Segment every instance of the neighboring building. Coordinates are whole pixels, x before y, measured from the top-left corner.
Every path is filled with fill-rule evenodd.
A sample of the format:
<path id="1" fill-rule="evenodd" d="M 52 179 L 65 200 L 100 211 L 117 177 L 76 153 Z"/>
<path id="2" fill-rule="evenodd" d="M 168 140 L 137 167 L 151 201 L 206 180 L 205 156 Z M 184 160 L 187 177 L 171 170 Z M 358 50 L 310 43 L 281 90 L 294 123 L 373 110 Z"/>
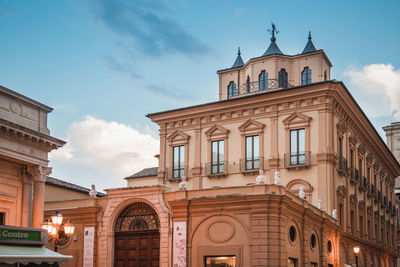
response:
<path id="1" fill-rule="evenodd" d="M 93 234 L 97 232 L 101 219 L 102 213 L 105 209 L 107 203 L 106 194 L 99 192 L 96 194 L 97 198 L 90 198 L 89 194 L 90 189 L 48 176 L 46 180 L 45 209 L 44 217 L 48 219 L 59 211 L 61 212 L 65 220 L 70 220 L 75 227 L 75 232 L 70 238 L 63 234 L 58 246 L 58 251 L 63 254 L 72 255 L 73 259 L 60 266 L 67 267 L 83 266 L 84 256 L 85 254 L 87 262 L 93 262 L 93 266 L 99 266 L 96 261 L 98 241 L 94 236 L 92 240 L 86 240 L 86 248 L 85 241 L 86 232 L 92 229 Z M 88 245 L 93 246 L 93 251 L 88 251 Z M 53 248 L 53 244 L 49 244 L 49 248 Z M 87 263 L 86 266 L 92 266 Z"/>
<path id="2" fill-rule="evenodd" d="M 1 231 L 25 233 L 27 236 L 39 234 L 40 238 L 33 242 L 29 240 L 5 240 L 3 235 L 0 239 L 0 243 L 6 243 L 0 247 L 0 265 L 6 262 L 10 264 L 27 264 L 31 260 L 37 263 L 44 262 L 64 261 L 69 258 L 47 250 L 41 246 L 47 242 L 47 236 L 40 235 L 43 220 L 45 188 L 46 177 L 52 172 L 48 165 L 48 153 L 52 150 L 63 146 L 65 142 L 50 136 L 50 132 L 47 126 L 47 114 L 53 110 L 49 107 L 4 87 L 0 86 L 0 221 Z M 24 244 L 30 247 L 13 246 L 16 244 Z M 17 255 L 25 255 L 24 257 Z"/>
<path id="3" fill-rule="evenodd" d="M 383 127 L 383 129 L 386 133 L 387 140 L 387 144 L 389 148 L 397 160 L 400 162 L 400 122 L 394 122 L 387 126 Z M 400 222 L 399 218 L 400 196 L 400 177 L 397 177 L 395 183 L 396 206 L 396 215 L 397 235 L 396 233 L 397 239 L 397 244 L 398 256 L 400 253 Z M 397 262 L 397 266 L 400 266 L 400 258 L 398 258 Z"/>
<path id="4" fill-rule="evenodd" d="M 331 64 L 324 51 L 315 49 L 310 36 L 303 52 L 293 56 L 283 54 L 277 45 L 273 28 L 270 46 L 263 55 L 244 62 L 239 51 L 233 67 L 219 71 L 219 101 L 146 115 L 160 127 L 160 144 L 159 167 L 146 169 L 125 179 L 130 187 L 107 190 L 107 201 L 98 232 L 97 266 L 131 266 L 139 262 L 145 266 L 254 266 L 342 266 L 355 263 L 354 246 L 360 246 L 359 266 L 390 266 L 397 261 L 394 181 L 400 174 L 400 166 L 373 126 L 342 82 L 331 80 L 330 73 Z"/>

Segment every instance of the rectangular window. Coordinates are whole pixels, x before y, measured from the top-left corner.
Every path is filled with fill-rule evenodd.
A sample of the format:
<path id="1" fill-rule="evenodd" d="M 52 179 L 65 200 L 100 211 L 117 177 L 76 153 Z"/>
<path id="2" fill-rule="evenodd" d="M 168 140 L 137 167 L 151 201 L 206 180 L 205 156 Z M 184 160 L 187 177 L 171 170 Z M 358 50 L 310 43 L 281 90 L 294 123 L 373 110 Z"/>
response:
<path id="1" fill-rule="evenodd" d="M 351 211 L 350 215 L 351 231 L 353 235 L 355 232 L 355 227 L 354 223 L 355 225 L 354 216 L 354 211 Z"/>
<path id="2" fill-rule="evenodd" d="M 5 213 L 0 213 L 0 225 L 5 225 Z"/>
<path id="3" fill-rule="evenodd" d="M 288 261 L 288 267 L 297 267 L 298 265 L 298 260 L 294 258 L 289 258 Z"/>
<path id="4" fill-rule="evenodd" d="M 354 173 L 354 153 L 352 149 L 350 151 L 350 164 L 351 174 L 353 177 Z"/>
<path id="5" fill-rule="evenodd" d="M 212 145 L 211 164 L 211 173 L 214 174 L 223 173 L 224 171 L 224 140 L 219 140 L 217 141 L 212 141 Z"/>
<path id="6" fill-rule="evenodd" d="M 362 178 L 362 159 L 359 159 L 359 175 L 361 181 Z"/>
<path id="7" fill-rule="evenodd" d="M 312 262 L 310 263 L 311 267 L 317 267 L 319 265 L 316 263 Z"/>
<path id="8" fill-rule="evenodd" d="M 245 166 L 246 170 L 251 170 L 260 168 L 259 167 L 259 137 L 258 135 L 256 136 L 247 136 L 246 139 L 246 155 Z"/>
<path id="9" fill-rule="evenodd" d="M 343 219 L 343 205 L 341 202 L 339 205 L 339 219 L 340 225 L 343 225 L 344 224 Z"/>
<path id="10" fill-rule="evenodd" d="M 290 164 L 293 165 L 301 165 L 306 163 L 305 152 L 305 129 L 298 129 L 296 130 L 291 130 L 290 133 Z"/>
<path id="11" fill-rule="evenodd" d="M 363 220 L 363 216 L 360 216 L 359 219 L 360 235 L 360 238 L 363 238 L 364 234 L 364 229 Z"/>
<path id="12" fill-rule="evenodd" d="M 338 142 L 338 153 L 339 159 L 342 159 L 343 154 L 342 147 L 342 139 L 343 138 L 339 137 Z"/>
<path id="13" fill-rule="evenodd" d="M 185 149 L 184 145 L 180 145 L 182 146 L 174 146 L 173 149 L 173 178 L 179 178 L 183 176 L 184 176 L 184 171 L 185 159 L 184 161 L 185 155 Z"/>
<path id="14" fill-rule="evenodd" d="M 204 259 L 204 266 L 207 267 L 235 267 L 236 261 L 236 256 L 205 256 Z"/>
<path id="15" fill-rule="evenodd" d="M 367 181 L 369 185 L 371 184 L 370 177 L 370 167 L 367 167 Z"/>

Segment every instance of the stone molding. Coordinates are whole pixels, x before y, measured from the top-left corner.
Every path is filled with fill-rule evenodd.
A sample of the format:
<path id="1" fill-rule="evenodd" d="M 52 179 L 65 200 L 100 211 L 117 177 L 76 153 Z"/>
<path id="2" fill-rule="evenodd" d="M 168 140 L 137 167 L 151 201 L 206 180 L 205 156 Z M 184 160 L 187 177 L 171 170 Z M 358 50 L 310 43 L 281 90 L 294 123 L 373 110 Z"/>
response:
<path id="1" fill-rule="evenodd" d="M 52 168 L 50 167 L 41 166 L 37 165 L 32 165 L 34 166 L 28 166 L 27 169 L 27 173 L 31 176 L 33 181 L 36 182 L 40 182 L 45 183 L 46 181 L 47 176 L 51 174 L 52 172 Z"/>

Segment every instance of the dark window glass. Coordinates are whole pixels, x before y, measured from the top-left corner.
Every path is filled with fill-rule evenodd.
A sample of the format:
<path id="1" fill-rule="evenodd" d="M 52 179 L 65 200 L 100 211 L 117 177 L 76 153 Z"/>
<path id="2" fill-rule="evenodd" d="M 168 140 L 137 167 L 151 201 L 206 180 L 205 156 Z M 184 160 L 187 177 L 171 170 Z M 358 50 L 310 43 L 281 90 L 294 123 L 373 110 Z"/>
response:
<path id="1" fill-rule="evenodd" d="M 268 89 L 268 74 L 264 69 L 259 76 L 259 88 L 260 90 L 264 90 Z"/>
<path id="2" fill-rule="evenodd" d="M 185 148 L 182 144 L 181 146 L 174 146 L 173 149 L 173 178 L 179 178 L 183 176 L 184 176 L 184 167 L 185 163 L 184 159 L 185 151 L 184 152 Z"/>
<path id="3" fill-rule="evenodd" d="M 287 88 L 288 84 L 288 79 L 287 75 L 288 76 L 286 71 L 284 70 L 286 69 L 281 69 L 278 74 L 278 87 L 283 88 Z"/>
<path id="4" fill-rule="evenodd" d="M 232 80 L 228 86 L 228 99 L 232 97 L 233 96 L 237 95 L 236 85 Z"/>
<path id="5" fill-rule="evenodd" d="M 291 242 L 295 242 L 296 238 L 296 228 L 293 226 L 291 226 L 289 230 L 289 234 L 290 240 Z"/>
<path id="6" fill-rule="evenodd" d="M 359 159 L 359 175 L 361 181 L 362 178 L 362 159 Z"/>
<path id="7" fill-rule="evenodd" d="M 245 164 L 246 170 L 258 169 L 259 167 L 259 137 L 258 135 L 256 136 L 247 136 L 246 139 L 246 155 Z"/>
<path id="8" fill-rule="evenodd" d="M 359 220 L 360 233 L 360 237 L 363 238 L 364 233 L 363 216 L 360 216 L 359 218 L 360 222 Z"/>
<path id="9" fill-rule="evenodd" d="M 290 164 L 293 165 L 301 165 L 306 163 L 305 154 L 305 129 L 298 129 L 296 130 L 291 130 L 290 133 Z"/>
<path id="10" fill-rule="evenodd" d="M 338 142 L 338 153 L 339 159 L 342 159 L 343 154 L 342 149 L 342 138 L 339 137 Z"/>
<path id="11" fill-rule="evenodd" d="M 328 80 L 327 79 L 327 73 L 328 72 L 324 71 L 324 81 Z"/>
<path id="12" fill-rule="evenodd" d="M 311 247 L 314 248 L 316 247 L 316 238 L 315 234 L 312 234 L 310 239 Z"/>
<path id="13" fill-rule="evenodd" d="M 0 225 L 5 225 L 5 213 L 0 213 Z"/>
<path id="14" fill-rule="evenodd" d="M 331 253 L 332 251 L 332 244 L 330 240 L 328 240 L 327 245 L 327 249 L 328 253 Z"/>
<path id="15" fill-rule="evenodd" d="M 222 173 L 224 172 L 224 140 L 219 140 L 217 141 L 213 141 L 212 144 L 211 164 L 211 166 L 212 164 L 211 171 L 213 174 Z"/>
<path id="16" fill-rule="evenodd" d="M 355 232 L 355 226 L 354 215 L 354 211 L 351 211 L 350 216 L 351 231 L 353 235 Z"/>
<path id="17" fill-rule="evenodd" d="M 343 205 L 341 202 L 339 205 L 339 219 L 340 225 L 343 225 L 344 224 L 343 219 L 344 219 L 343 216 Z"/>
<path id="18" fill-rule="evenodd" d="M 311 84 L 311 69 L 309 67 L 305 67 L 301 74 L 302 74 L 302 85 L 306 85 Z"/>
<path id="19" fill-rule="evenodd" d="M 311 262 L 310 265 L 311 263 L 311 267 L 317 267 L 319 265 L 317 263 Z"/>

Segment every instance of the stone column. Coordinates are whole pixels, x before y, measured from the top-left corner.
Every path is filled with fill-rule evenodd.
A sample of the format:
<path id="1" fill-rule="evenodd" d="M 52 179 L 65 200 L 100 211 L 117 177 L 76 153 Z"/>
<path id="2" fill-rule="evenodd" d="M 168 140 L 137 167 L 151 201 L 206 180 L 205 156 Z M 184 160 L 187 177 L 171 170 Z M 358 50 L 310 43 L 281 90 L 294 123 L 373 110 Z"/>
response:
<path id="1" fill-rule="evenodd" d="M 33 200 L 32 227 L 37 228 L 41 228 L 41 224 L 43 223 L 44 213 L 44 204 L 45 184 L 46 178 L 51 172 L 51 168 L 42 166 L 35 165 L 28 167 L 28 171 L 32 177 L 33 183 Z"/>
<path id="2" fill-rule="evenodd" d="M 27 168 L 25 165 L 22 170 L 23 191 L 22 204 L 22 217 L 21 226 L 26 227 L 32 227 L 32 186 L 33 184 L 31 175 L 27 172 Z"/>

